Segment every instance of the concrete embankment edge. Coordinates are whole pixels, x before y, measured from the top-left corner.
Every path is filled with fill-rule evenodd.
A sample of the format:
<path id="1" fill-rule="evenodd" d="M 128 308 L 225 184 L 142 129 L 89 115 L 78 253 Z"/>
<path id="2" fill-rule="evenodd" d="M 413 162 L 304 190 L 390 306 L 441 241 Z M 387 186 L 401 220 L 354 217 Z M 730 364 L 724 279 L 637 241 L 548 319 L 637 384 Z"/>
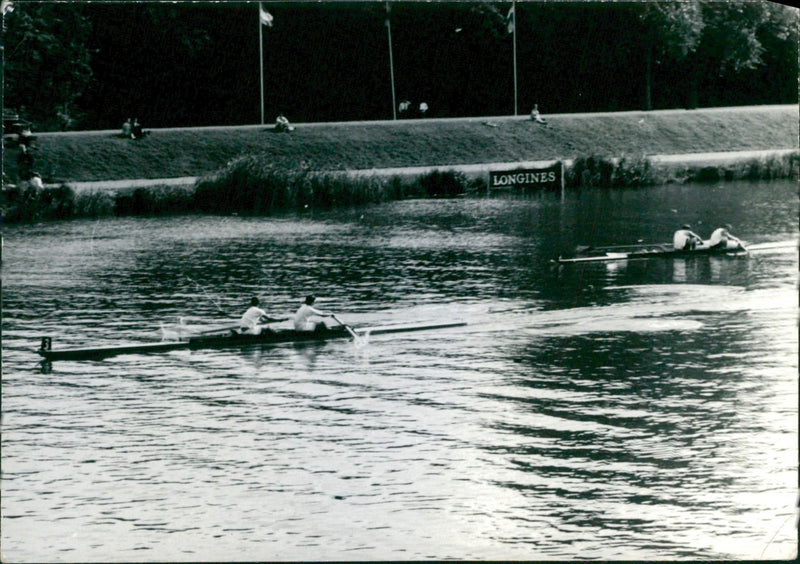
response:
<path id="1" fill-rule="evenodd" d="M 488 175 L 489 171 L 503 172 L 523 168 L 542 168 L 550 166 L 560 161 L 568 168 L 574 163 L 573 159 L 554 159 L 547 160 L 461 165 L 371 169 L 349 171 L 342 173 L 354 176 L 389 176 L 414 177 L 437 171 L 458 171 L 470 176 Z M 669 155 L 653 155 L 642 157 L 650 161 L 651 165 L 682 165 L 696 167 L 725 165 L 760 158 L 782 157 L 793 154 L 800 156 L 800 151 L 796 149 L 770 150 L 731 152 L 715 152 Z M 613 162 L 618 162 L 619 158 L 608 159 Z"/>
<path id="2" fill-rule="evenodd" d="M 415 178 L 436 171 L 453 171 L 460 172 L 470 177 L 477 177 L 488 175 L 489 171 L 508 171 L 524 168 L 544 168 L 560 161 L 567 167 L 572 165 L 574 159 L 553 159 L 545 160 L 475 164 L 467 165 L 439 165 L 415 167 L 365 169 L 345 171 L 333 171 L 333 174 L 340 174 L 355 177 L 390 177 Z M 728 165 L 763 158 L 783 158 L 787 156 L 794 155 L 800 158 L 800 149 L 783 149 L 781 150 L 755 150 L 731 152 L 714 152 L 667 155 L 651 155 L 643 157 L 654 166 L 672 167 L 679 166 L 696 167 Z M 115 180 L 111 181 L 71 182 L 64 183 L 76 192 L 118 192 L 143 187 L 154 187 L 158 186 L 192 188 L 201 177 L 178 177 L 176 178 Z M 616 162 L 620 159 L 609 159 Z"/>

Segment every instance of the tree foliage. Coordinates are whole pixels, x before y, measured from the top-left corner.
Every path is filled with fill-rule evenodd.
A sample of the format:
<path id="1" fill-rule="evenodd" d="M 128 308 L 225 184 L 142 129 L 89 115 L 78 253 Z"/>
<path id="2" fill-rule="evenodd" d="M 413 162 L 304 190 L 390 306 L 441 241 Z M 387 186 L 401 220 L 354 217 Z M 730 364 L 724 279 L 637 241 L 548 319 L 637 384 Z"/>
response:
<path id="1" fill-rule="evenodd" d="M 717 68 L 719 74 L 755 68 L 763 63 L 766 49 L 765 42 L 769 36 L 782 41 L 796 41 L 797 35 L 798 11 L 787 6 L 768 2 L 739 1 L 725 2 L 703 2 L 703 16 L 707 23 L 707 32 L 704 37 L 703 50 L 706 60 Z"/>
<path id="2" fill-rule="evenodd" d="M 87 42 L 91 29 L 91 23 L 85 12 L 85 6 L 79 4 L 20 2 L 15 4 L 5 23 L 5 105 L 16 109 L 26 118 L 39 123 L 42 128 L 66 127 L 79 111 L 75 103 L 90 86 L 92 78 L 91 58 Z"/>
<path id="3" fill-rule="evenodd" d="M 781 4 L 759 1 L 733 0 L 728 2 L 706 1 L 700 3 L 705 26 L 701 40 L 691 61 L 688 84 L 689 105 L 695 107 L 704 101 L 699 98 L 711 88 L 730 88 L 734 83 L 734 78 L 738 76 L 744 85 L 759 86 L 765 90 L 775 87 L 770 83 L 779 74 L 778 67 L 789 71 L 797 81 L 797 36 L 798 10 Z M 773 71 L 764 73 L 769 62 L 775 67 Z M 776 55 L 784 60 L 777 65 Z"/>
<path id="4" fill-rule="evenodd" d="M 642 17 L 655 47 L 660 55 L 672 57 L 679 60 L 694 52 L 699 44 L 705 24 L 699 2 L 691 1 L 687 2 L 644 2 Z"/>
<path id="5" fill-rule="evenodd" d="M 728 1 L 689 0 L 633 2 L 516 2 L 516 35 L 508 31 L 509 2 L 392 2 L 390 14 L 396 98 L 428 103 L 430 117 L 445 117 L 510 114 L 514 107 L 512 50 L 516 44 L 519 106 L 525 113 L 536 102 L 543 112 L 612 111 L 659 107 L 797 102 L 798 10 L 767 1 Z M 24 0 L 8 15 L 5 38 L 5 106 L 21 109 L 41 128 L 57 127 L 59 115 L 69 114 L 81 128 L 117 128 L 127 117 L 137 117 L 148 127 L 257 123 L 260 113 L 260 89 L 258 7 L 257 2 L 43 2 Z M 385 119 L 393 117 L 385 2 L 307 2 L 269 2 L 275 25 L 263 29 L 264 100 L 268 122 L 283 112 L 293 121 Z"/>

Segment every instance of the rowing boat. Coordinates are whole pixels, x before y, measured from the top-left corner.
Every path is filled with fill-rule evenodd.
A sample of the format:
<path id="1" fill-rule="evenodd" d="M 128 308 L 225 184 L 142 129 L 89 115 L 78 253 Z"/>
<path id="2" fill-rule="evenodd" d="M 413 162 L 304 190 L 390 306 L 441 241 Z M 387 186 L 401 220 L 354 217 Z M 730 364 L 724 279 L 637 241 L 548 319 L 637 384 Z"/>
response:
<path id="1" fill-rule="evenodd" d="M 654 258 L 660 257 L 671 258 L 714 255 L 722 255 L 739 256 L 747 252 L 741 245 L 734 248 L 724 248 L 700 246 L 692 250 L 676 250 L 669 242 L 660 244 L 599 247 L 579 247 L 573 256 L 559 256 L 557 262 L 561 264 L 624 260 Z"/>
<path id="2" fill-rule="evenodd" d="M 421 331 L 457 327 L 467 325 L 463 322 L 446 323 L 415 325 L 400 325 L 352 329 L 346 326 L 336 326 L 323 331 L 307 332 L 297 331 L 293 329 L 265 329 L 258 335 L 252 335 L 233 333 L 193 337 L 180 341 L 158 342 L 53 350 L 51 337 L 43 337 L 38 352 L 46 361 L 63 360 L 96 360 L 124 354 L 140 354 L 164 352 L 185 349 L 219 349 L 257 345 L 316 342 L 346 338 L 353 335 L 360 336 Z"/>

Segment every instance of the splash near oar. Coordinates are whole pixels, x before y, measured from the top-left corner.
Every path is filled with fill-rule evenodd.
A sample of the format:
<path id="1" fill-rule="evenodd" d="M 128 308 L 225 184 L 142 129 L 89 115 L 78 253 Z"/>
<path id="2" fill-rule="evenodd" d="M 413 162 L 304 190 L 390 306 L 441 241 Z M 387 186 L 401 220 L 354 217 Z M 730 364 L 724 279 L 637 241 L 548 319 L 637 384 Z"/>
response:
<path id="1" fill-rule="evenodd" d="M 748 252 L 754 252 L 779 251 L 797 250 L 800 245 L 798 241 L 790 240 L 785 240 L 787 241 L 771 242 L 752 244 L 748 245 Z"/>
<path id="2" fill-rule="evenodd" d="M 331 314 L 331 317 L 345 329 L 353 338 L 355 343 L 360 345 L 364 344 L 364 340 L 348 325 L 342 322 L 335 314 Z"/>

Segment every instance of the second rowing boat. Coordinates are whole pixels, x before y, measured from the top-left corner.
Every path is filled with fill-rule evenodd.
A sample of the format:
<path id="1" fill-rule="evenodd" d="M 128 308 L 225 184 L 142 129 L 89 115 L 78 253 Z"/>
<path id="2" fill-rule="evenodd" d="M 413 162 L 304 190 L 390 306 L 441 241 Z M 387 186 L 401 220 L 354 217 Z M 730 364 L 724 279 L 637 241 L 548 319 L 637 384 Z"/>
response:
<path id="1" fill-rule="evenodd" d="M 579 247 L 574 256 L 559 256 L 557 262 L 561 264 L 638 259 L 664 257 L 671 258 L 710 255 L 721 255 L 738 256 L 747 253 L 747 250 L 740 246 L 733 248 L 698 247 L 693 250 L 677 250 L 670 244 L 665 243 L 661 244 L 597 247 Z"/>

